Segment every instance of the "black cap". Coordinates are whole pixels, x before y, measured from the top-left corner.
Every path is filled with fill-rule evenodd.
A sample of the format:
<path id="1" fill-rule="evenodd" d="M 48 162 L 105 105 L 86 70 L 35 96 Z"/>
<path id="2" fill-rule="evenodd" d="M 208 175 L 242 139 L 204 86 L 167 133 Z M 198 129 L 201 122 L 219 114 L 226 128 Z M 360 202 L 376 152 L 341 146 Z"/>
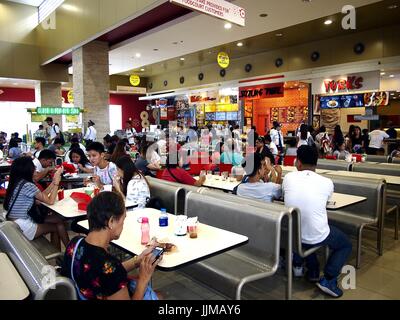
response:
<path id="1" fill-rule="evenodd" d="M 96 124 L 91 120 L 88 121 L 88 122 L 90 126 L 94 126 Z"/>
<path id="2" fill-rule="evenodd" d="M 47 117 L 45 120 L 45 122 L 52 121 L 53 121 L 53 118 L 51 117 Z"/>

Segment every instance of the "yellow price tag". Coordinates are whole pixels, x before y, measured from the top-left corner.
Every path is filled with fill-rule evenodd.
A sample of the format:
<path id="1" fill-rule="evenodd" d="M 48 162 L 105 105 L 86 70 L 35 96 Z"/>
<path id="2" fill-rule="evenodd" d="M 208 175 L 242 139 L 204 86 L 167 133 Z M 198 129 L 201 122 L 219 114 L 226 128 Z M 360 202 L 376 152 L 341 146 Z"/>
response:
<path id="1" fill-rule="evenodd" d="M 224 52 L 219 52 L 217 58 L 218 65 L 222 68 L 226 68 L 228 67 L 230 63 L 230 59 L 228 54 Z"/>
<path id="2" fill-rule="evenodd" d="M 140 83 L 140 77 L 137 75 L 131 75 L 130 78 L 130 82 L 132 86 L 138 86 Z"/>

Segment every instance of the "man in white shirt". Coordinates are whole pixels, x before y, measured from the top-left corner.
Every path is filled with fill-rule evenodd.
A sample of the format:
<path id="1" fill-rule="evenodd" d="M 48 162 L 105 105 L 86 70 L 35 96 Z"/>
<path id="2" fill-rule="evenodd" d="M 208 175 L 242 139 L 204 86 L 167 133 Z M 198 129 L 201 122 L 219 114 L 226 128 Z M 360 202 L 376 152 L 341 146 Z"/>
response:
<path id="1" fill-rule="evenodd" d="M 273 129 L 270 130 L 270 134 L 272 142 L 274 143 L 278 151 L 279 157 L 280 155 L 279 159 L 278 164 L 281 165 L 283 161 L 283 157 L 282 156 L 284 149 L 284 140 L 283 135 L 281 129 L 281 124 L 280 124 L 276 121 L 274 121 L 273 124 Z"/>
<path id="2" fill-rule="evenodd" d="M 319 265 L 316 253 L 312 254 L 306 258 L 307 274 L 308 279 L 313 282 L 317 282 L 317 286 L 324 292 L 334 297 L 339 297 L 344 294 L 337 284 L 337 278 L 341 273 L 342 268 L 346 263 L 352 251 L 352 246 L 347 236 L 341 231 L 335 227 L 328 225 L 328 218 L 326 208 L 327 203 L 334 191 L 334 187 L 333 183 L 330 179 L 320 176 L 315 172 L 318 159 L 318 150 L 314 147 L 305 145 L 298 148 L 296 166 L 298 171 L 292 172 L 285 176 L 282 186 L 286 207 L 295 207 L 300 209 L 301 213 L 302 244 L 305 249 L 309 249 L 317 246 L 324 245 L 329 247 L 331 253 L 324 270 L 324 276 L 319 280 Z M 293 269 L 295 276 L 302 276 L 302 258 L 295 253 L 293 254 Z"/>
<path id="3" fill-rule="evenodd" d="M 56 158 L 56 154 L 52 151 L 47 149 L 41 151 L 39 157 L 33 159 L 33 162 L 35 166 L 35 172 L 33 177 L 33 181 L 38 182 L 44 178 L 51 172 L 54 170 L 54 162 Z"/>
<path id="4" fill-rule="evenodd" d="M 390 138 L 390 137 L 385 131 L 381 130 L 379 125 L 377 125 L 374 131 L 373 131 L 369 133 L 370 141 L 369 146 L 369 150 L 368 154 L 374 155 L 378 154 L 378 151 L 383 151 L 383 140 L 386 139 Z"/>
<path id="5" fill-rule="evenodd" d="M 87 146 L 91 143 L 96 141 L 97 136 L 97 132 L 94 126 L 96 124 L 91 120 L 89 120 L 88 125 L 88 127 L 85 135 L 84 138 L 86 145 Z"/>
<path id="6" fill-rule="evenodd" d="M 135 143 L 135 142 L 134 138 L 137 133 L 136 129 L 134 127 L 133 129 L 132 123 L 129 119 L 127 122 L 126 120 L 126 127 L 125 132 L 127 140 L 128 138 L 129 145 L 134 145 Z"/>
<path id="7" fill-rule="evenodd" d="M 61 138 L 61 132 L 59 126 L 56 124 L 54 124 L 53 119 L 52 117 L 47 117 L 45 120 L 49 127 L 47 128 L 48 132 L 49 139 L 48 140 L 48 144 L 52 144 L 56 138 Z"/>

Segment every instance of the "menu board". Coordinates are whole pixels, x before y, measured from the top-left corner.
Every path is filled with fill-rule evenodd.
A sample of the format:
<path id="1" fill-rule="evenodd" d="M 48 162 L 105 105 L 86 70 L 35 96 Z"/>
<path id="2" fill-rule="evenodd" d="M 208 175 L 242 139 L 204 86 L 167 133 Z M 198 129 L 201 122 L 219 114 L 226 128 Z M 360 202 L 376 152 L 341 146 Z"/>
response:
<path id="1" fill-rule="evenodd" d="M 215 120 L 218 121 L 225 121 L 226 119 L 226 112 L 216 112 Z"/>
<path id="2" fill-rule="evenodd" d="M 327 96 L 321 97 L 320 101 L 321 103 L 321 109 L 340 108 L 346 108 L 363 107 L 364 105 L 364 95 L 362 94 L 355 94 L 351 95 L 345 95 L 331 96 Z"/>
<path id="3" fill-rule="evenodd" d="M 215 115 L 217 114 L 213 113 L 206 113 L 206 118 L 205 116 L 206 121 L 215 121 Z"/>
<path id="4" fill-rule="evenodd" d="M 372 92 L 370 93 L 366 93 L 364 96 L 364 102 L 366 107 L 381 106 L 387 106 L 389 103 L 389 92 Z"/>
<path id="5" fill-rule="evenodd" d="M 236 112 L 228 112 L 226 113 L 227 117 L 226 115 L 226 120 L 231 121 L 237 121 L 238 119 L 238 113 Z"/>

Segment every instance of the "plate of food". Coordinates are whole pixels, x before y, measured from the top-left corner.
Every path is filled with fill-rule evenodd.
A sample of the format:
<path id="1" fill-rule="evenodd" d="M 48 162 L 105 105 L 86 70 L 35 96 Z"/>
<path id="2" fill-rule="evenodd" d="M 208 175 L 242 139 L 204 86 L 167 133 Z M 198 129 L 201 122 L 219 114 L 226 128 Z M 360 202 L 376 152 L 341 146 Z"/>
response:
<path id="1" fill-rule="evenodd" d="M 147 246 L 154 246 L 158 247 L 163 248 L 164 252 L 164 254 L 167 254 L 172 253 L 177 251 L 177 246 L 169 242 L 168 239 L 162 239 L 152 238 L 151 242 L 149 242 Z"/>
<path id="2" fill-rule="evenodd" d="M 334 100 L 330 100 L 329 102 L 328 100 L 327 106 L 330 108 L 336 108 L 338 105 L 338 101 Z"/>

